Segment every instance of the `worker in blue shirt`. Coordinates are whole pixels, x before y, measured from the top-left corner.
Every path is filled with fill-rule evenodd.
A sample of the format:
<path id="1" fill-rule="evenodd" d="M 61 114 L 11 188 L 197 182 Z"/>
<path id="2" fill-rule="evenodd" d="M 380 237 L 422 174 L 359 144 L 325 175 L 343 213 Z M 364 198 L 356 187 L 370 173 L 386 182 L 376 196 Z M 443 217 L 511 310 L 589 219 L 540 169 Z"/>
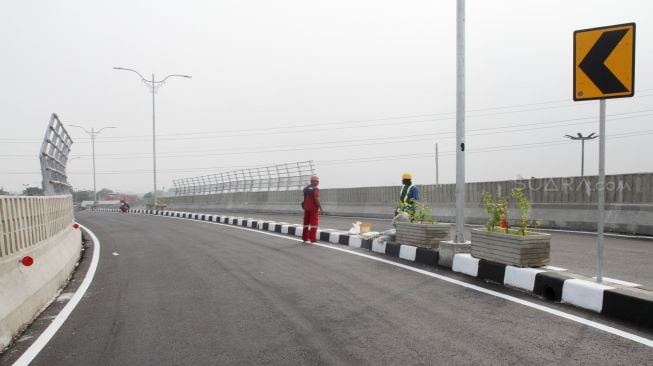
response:
<path id="1" fill-rule="evenodd" d="M 404 172 L 402 176 L 402 187 L 400 193 L 400 200 L 399 206 L 396 213 L 400 211 L 407 212 L 414 212 L 416 208 L 417 201 L 419 201 L 419 192 L 417 187 L 413 185 L 412 180 L 412 174 L 409 172 Z"/>

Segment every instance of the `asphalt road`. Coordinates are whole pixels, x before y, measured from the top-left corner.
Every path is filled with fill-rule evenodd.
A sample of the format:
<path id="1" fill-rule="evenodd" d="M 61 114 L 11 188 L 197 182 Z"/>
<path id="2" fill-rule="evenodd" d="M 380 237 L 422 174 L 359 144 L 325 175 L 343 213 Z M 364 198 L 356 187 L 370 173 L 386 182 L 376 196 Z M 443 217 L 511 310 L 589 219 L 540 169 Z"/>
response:
<path id="1" fill-rule="evenodd" d="M 653 348 L 590 326 L 404 268 L 351 253 L 357 253 L 387 259 L 364 251 L 343 251 L 344 246 L 304 244 L 290 237 L 281 237 L 237 227 L 145 215 L 83 212 L 78 214 L 78 221 L 92 230 L 101 242 L 99 267 L 88 292 L 54 337 L 34 360 L 33 365 L 308 365 L 327 364 L 346 365 L 427 364 L 484 365 L 649 364 L 653 358 Z M 416 266 L 422 269 L 612 326 L 651 339 L 651 334 L 624 324 L 613 324 L 597 315 L 560 304 L 549 303 L 527 294 L 490 284 L 444 270 Z"/>
<path id="2" fill-rule="evenodd" d="M 607 235 L 604 240 L 604 277 L 616 279 L 642 285 L 641 287 L 653 291 L 653 239 L 635 238 Z M 588 277 L 596 276 L 597 250 L 597 238 L 595 234 L 588 234 L 550 231 L 544 231 L 552 234 L 551 247 L 551 265 L 567 269 L 571 272 Z M 372 231 L 383 231 L 392 228 L 391 220 L 368 218 L 328 216 L 322 215 L 319 223 L 320 227 L 349 231 L 353 222 L 358 221 L 372 223 Z M 220 214 L 258 218 L 277 221 L 302 224 L 302 218 L 298 215 L 247 213 L 232 212 L 228 213 L 223 212 Z M 465 239 L 469 240 L 471 227 L 466 227 Z"/>

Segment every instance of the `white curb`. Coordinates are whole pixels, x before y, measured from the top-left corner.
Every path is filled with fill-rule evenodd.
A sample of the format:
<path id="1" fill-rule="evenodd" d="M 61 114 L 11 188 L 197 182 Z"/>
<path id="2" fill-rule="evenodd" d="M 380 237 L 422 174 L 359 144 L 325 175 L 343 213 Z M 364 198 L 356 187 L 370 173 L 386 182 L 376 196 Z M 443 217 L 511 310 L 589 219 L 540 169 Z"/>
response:
<path id="1" fill-rule="evenodd" d="M 362 238 L 359 236 L 350 236 L 349 243 L 348 245 L 351 247 L 356 248 L 361 248 L 362 244 Z"/>
<path id="2" fill-rule="evenodd" d="M 382 242 L 375 239 L 372 244 L 372 251 L 375 252 L 383 254 L 385 254 L 386 244 L 385 242 Z"/>
<path id="3" fill-rule="evenodd" d="M 399 258 L 411 261 L 415 261 L 417 247 L 413 246 L 405 245 L 401 245 L 400 249 Z"/>
<path id="4" fill-rule="evenodd" d="M 569 279 L 564 281 L 562 293 L 562 301 L 574 305 L 601 313 L 603 302 L 603 296 L 604 290 L 615 288 L 584 280 L 578 279 Z"/>
<path id="5" fill-rule="evenodd" d="M 479 258 L 474 258 L 468 253 L 463 253 L 461 254 L 455 254 L 453 260 L 452 271 L 457 272 L 469 275 L 473 277 L 477 277 L 478 273 Z"/>
<path id="6" fill-rule="evenodd" d="M 533 292 L 535 280 L 537 273 L 545 272 L 547 271 L 539 269 L 531 268 L 520 268 L 512 266 L 506 266 L 505 271 L 504 280 L 503 284 Z"/>

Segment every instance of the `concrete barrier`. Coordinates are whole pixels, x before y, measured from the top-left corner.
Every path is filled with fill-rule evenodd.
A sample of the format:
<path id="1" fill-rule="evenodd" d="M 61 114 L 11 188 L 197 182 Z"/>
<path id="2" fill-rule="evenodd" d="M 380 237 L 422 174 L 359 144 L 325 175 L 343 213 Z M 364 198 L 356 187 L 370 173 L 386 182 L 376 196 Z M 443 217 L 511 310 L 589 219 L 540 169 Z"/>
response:
<path id="1" fill-rule="evenodd" d="M 81 248 L 81 231 L 73 227 L 74 221 L 72 201 L 71 196 L 35 197 L 0 197 L 0 349 L 5 348 L 16 334 L 26 325 L 30 323 L 53 298 L 66 282 L 75 267 L 79 257 Z M 29 255 L 34 261 L 32 265 L 26 266 L 20 260 Z"/>
<path id="2" fill-rule="evenodd" d="M 522 188 L 532 204 L 531 220 L 540 221 L 543 228 L 595 231 L 597 227 L 597 208 L 598 178 L 594 176 L 582 177 L 567 177 L 489 182 L 467 183 L 465 213 L 467 224 L 483 224 L 488 220 L 481 204 L 481 196 L 483 192 L 507 194 L 515 187 Z M 614 175 L 606 176 L 605 192 L 606 204 L 605 231 L 653 236 L 653 173 L 636 174 Z M 167 197 L 168 209 L 210 212 L 223 212 L 236 211 L 240 212 L 301 213 L 300 203 L 303 199 L 301 191 L 278 192 L 244 192 L 207 195 Z M 321 189 L 321 203 L 327 213 L 334 215 L 387 218 L 392 217 L 400 187 L 378 187 Z M 435 218 L 442 222 L 455 222 L 455 184 L 418 185 L 422 198 L 427 201 Z M 509 207 L 509 223 L 517 224 L 519 210 L 515 207 Z"/>

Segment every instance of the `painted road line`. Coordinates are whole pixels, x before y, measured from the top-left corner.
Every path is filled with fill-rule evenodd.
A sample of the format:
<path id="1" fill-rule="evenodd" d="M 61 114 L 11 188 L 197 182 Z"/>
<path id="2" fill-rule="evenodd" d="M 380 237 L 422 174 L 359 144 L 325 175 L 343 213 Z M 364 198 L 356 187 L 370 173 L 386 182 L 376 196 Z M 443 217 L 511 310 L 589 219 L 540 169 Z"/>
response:
<path id="1" fill-rule="evenodd" d="M 603 282 L 611 283 L 621 285 L 627 287 L 641 287 L 642 285 L 640 284 L 624 281 L 607 277 L 603 277 Z M 596 280 L 596 277 L 592 277 L 592 279 Z"/>
<path id="2" fill-rule="evenodd" d="M 94 243 L 94 248 L 92 260 L 90 266 L 82 283 L 70 300 L 52 322 L 38 338 L 21 356 L 12 366 L 28 366 L 33 360 L 47 344 L 67 319 L 83 297 L 90 285 L 96 272 L 99 261 L 100 249 L 100 243 L 95 234 L 85 227 L 80 225 L 91 237 Z"/>
<path id="3" fill-rule="evenodd" d="M 543 267 L 542 268 L 553 271 L 560 272 L 567 271 L 567 269 L 566 268 L 562 268 L 548 265 Z"/>

